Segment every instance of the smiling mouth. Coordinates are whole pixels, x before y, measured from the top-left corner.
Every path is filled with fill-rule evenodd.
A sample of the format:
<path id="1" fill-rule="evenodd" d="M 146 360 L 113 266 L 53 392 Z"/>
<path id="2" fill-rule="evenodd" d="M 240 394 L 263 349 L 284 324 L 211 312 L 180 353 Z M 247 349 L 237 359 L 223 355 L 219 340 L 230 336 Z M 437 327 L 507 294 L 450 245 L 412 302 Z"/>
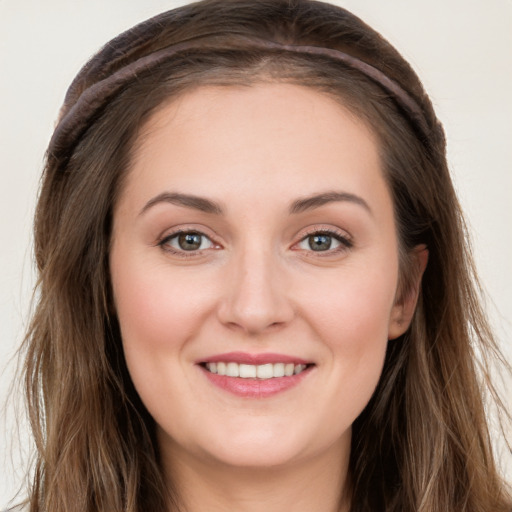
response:
<path id="1" fill-rule="evenodd" d="M 298 375 L 312 365 L 306 364 L 282 363 L 271 363 L 258 365 L 246 364 L 239 364 L 235 362 L 220 362 L 213 362 L 203 363 L 202 365 L 208 372 L 222 376 L 232 377 L 246 379 L 251 379 L 266 380 L 283 377 L 290 377 L 294 375 Z"/>
<path id="2" fill-rule="evenodd" d="M 300 385 L 312 372 L 316 364 L 298 357 L 284 354 L 267 353 L 253 354 L 241 352 L 230 352 L 209 357 L 205 360 L 196 362 L 211 384 L 236 396 L 246 399 L 263 399 L 272 397 Z"/>

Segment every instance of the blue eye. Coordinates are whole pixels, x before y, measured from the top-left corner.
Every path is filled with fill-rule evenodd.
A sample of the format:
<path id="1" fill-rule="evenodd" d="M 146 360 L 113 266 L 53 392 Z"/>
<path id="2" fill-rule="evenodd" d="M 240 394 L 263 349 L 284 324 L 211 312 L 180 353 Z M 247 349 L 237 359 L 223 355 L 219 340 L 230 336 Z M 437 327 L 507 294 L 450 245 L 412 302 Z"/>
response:
<path id="1" fill-rule="evenodd" d="M 300 241 L 298 245 L 299 249 L 304 250 L 318 252 L 322 252 L 335 251 L 341 248 L 348 248 L 352 246 L 352 243 L 346 238 L 334 233 L 324 232 L 316 232 L 307 236 Z"/>
<path id="2" fill-rule="evenodd" d="M 184 251 L 189 252 L 213 248 L 213 242 L 205 235 L 201 233 L 193 231 L 186 231 L 174 234 L 166 238 L 160 242 L 160 245 L 165 248 L 167 247 L 179 252 Z"/>

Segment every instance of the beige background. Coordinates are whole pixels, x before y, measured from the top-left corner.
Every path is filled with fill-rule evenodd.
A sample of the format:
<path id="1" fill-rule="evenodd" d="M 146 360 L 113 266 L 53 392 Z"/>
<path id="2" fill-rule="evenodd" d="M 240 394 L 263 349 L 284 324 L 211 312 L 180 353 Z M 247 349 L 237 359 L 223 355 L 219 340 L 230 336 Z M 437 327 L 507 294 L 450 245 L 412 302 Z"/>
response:
<path id="1" fill-rule="evenodd" d="M 471 228 L 478 268 L 490 298 L 489 313 L 504 349 L 511 360 L 512 301 L 512 0 L 344 0 L 337 3 L 353 11 L 382 33 L 398 48 L 417 70 L 431 96 L 448 134 L 449 156 L 454 177 Z M 95 50 L 119 32 L 148 17 L 186 2 L 156 0 L 0 0 L 0 373 L 0 405 L 7 399 L 14 364 L 9 361 L 22 337 L 33 283 L 30 226 L 44 151 L 67 86 L 80 67 Z M 12 407 L 0 410 L 0 510 L 23 479 L 18 444 L 26 454 L 28 445 L 23 423 L 20 435 L 13 434 Z M 509 464 L 508 479 L 512 482 L 512 472 Z"/>

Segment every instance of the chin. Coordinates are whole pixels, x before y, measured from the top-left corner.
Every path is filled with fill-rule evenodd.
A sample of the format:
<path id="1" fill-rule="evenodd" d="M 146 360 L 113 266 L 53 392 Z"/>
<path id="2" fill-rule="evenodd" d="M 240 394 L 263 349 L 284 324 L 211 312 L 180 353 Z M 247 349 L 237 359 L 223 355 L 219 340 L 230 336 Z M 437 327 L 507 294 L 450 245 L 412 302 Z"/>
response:
<path id="1" fill-rule="evenodd" d="M 269 424 L 268 419 L 259 421 L 253 417 L 238 421 L 231 425 L 225 423 L 216 428 L 209 428 L 207 432 L 188 440 L 177 440 L 181 447 L 195 456 L 196 460 L 209 461 L 213 464 L 224 466 L 242 468 L 255 470 L 260 469 L 284 468 L 293 464 L 319 455 L 330 449 L 342 439 L 350 439 L 350 428 L 345 435 L 330 439 L 326 436 L 319 436 L 318 431 L 312 428 L 308 429 L 303 422 L 300 426 L 288 418 L 284 425 L 280 422 Z"/>
<path id="2" fill-rule="evenodd" d="M 215 447 L 215 450 L 211 450 L 210 456 L 222 464 L 243 468 L 252 469 L 265 469 L 282 467 L 293 463 L 302 457 L 304 450 L 298 443 L 291 442 L 283 436 L 275 436 L 255 435 L 246 440 L 238 439 Z"/>

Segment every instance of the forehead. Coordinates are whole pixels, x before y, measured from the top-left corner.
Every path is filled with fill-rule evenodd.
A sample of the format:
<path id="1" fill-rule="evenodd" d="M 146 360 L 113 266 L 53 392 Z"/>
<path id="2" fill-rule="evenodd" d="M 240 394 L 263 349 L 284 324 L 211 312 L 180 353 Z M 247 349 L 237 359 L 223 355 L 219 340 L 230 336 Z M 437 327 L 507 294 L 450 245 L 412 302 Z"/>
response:
<path id="1" fill-rule="evenodd" d="M 134 150 L 129 181 L 144 181 L 148 184 L 159 176 L 168 180 L 179 179 L 183 185 L 189 184 L 209 191 L 216 181 L 225 179 L 235 184 L 240 176 L 251 182 L 254 190 L 264 186 L 266 182 L 286 181 L 291 189 L 307 180 L 311 187 L 322 188 L 322 181 L 342 176 L 337 171 L 352 169 L 351 181 L 371 180 L 382 174 L 376 138 L 370 129 L 347 108 L 329 96 L 307 87 L 289 84 L 274 83 L 248 86 L 205 86 L 184 94 L 161 106 L 143 127 Z"/>

